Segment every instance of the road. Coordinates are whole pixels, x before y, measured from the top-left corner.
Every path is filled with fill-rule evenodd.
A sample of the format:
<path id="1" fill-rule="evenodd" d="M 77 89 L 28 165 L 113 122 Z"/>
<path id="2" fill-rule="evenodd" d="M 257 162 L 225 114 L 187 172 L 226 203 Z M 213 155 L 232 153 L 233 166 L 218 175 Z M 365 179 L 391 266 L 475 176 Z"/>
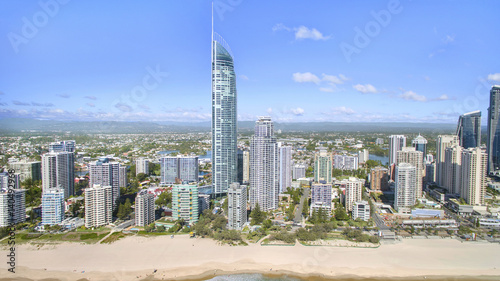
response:
<path id="1" fill-rule="evenodd" d="M 385 223 L 383 219 L 379 214 L 380 211 L 378 207 L 374 204 L 371 206 L 374 206 L 375 210 L 374 209 L 374 214 L 373 218 L 376 224 L 378 229 L 381 231 L 385 230 L 389 230 L 390 232 L 390 227 L 388 227 Z"/>
<path id="2" fill-rule="evenodd" d="M 300 200 L 300 201 L 299 205 L 295 211 L 295 214 L 294 223 L 302 223 L 302 212 L 304 201 L 304 199 L 309 198 L 309 194 L 310 190 L 309 188 L 303 188 L 304 192 Z"/>

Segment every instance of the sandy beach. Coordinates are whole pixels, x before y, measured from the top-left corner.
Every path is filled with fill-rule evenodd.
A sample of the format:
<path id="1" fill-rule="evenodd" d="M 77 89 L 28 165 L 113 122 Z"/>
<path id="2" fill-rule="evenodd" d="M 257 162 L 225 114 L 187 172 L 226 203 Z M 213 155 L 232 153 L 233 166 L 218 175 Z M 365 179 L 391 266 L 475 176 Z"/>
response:
<path id="1" fill-rule="evenodd" d="M 452 239 L 407 239 L 394 244 L 384 244 L 377 248 L 364 248 L 294 245 L 296 246 L 263 246 L 256 244 L 245 246 L 220 245 L 211 239 L 190 239 L 186 234 L 172 239 L 168 236 L 152 237 L 129 237 L 110 244 L 98 244 L 86 245 L 74 243 L 65 243 L 39 248 L 30 244 L 18 246 L 16 274 L 8 273 L 6 263 L 1 261 L 0 280 L 9 280 L 14 277 L 35 280 L 50 278 L 61 280 L 124 280 L 202 278 L 214 275 L 251 272 L 262 273 L 289 273 L 299 276 L 312 275 L 330 277 L 348 276 L 367 277 L 463 276 L 500 276 L 500 244 L 473 242 L 462 243 Z M 158 270 L 153 276 L 154 269 Z"/>

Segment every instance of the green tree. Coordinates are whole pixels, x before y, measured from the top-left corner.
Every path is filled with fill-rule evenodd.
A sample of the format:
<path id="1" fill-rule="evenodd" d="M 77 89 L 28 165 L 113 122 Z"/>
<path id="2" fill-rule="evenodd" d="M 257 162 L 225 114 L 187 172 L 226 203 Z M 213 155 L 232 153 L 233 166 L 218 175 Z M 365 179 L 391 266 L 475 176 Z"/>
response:
<path id="1" fill-rule="evenodd" d="M 137 173 L 137 179 L 139 182 L 143 182 L 147 177 L 147 175 L 143 173 L 139 173 L 138 175 Z"/>
<path id="2" fill-rule="evenodd" d="M 156 205 L 163 206 L 165 206 L 172 202 L 172 193 L 168 191 L 164 191 L 159 195 L 157 200 L 155 201 Z"/>
<path id="3" fill-rule="evenodd" d="M 305 198 L 304 201 L 302 212 L 302 215 L 304 215 L 304 217 L 307 217 L 309 213 L 309 198 Z"/>
<path id="4" fill-rule="evenodd" d="M 263 222 L 263 227 L 266 229 L 268 229 L 272 227 L 272 221 L 269 219 L 265 220 Z"/>
<path id="5" fill-rule="evenodd" d="M 251 225 L 252 225 L 260 224 L 265 220 L 266 216 L 265 212 L 262 212 L 258 203 L 256 203 L 255 207 L 252 211 L 250 215 L 251 221 Z"/>
<path id="6" fill-rule="evenodd" d="M 346 212 L 342 204 L 340 202 L 337 206 L 337 208 L 335 210 L 335 219 L 341 221 L 345 221 L 349 220 L 349 216 Z"/>

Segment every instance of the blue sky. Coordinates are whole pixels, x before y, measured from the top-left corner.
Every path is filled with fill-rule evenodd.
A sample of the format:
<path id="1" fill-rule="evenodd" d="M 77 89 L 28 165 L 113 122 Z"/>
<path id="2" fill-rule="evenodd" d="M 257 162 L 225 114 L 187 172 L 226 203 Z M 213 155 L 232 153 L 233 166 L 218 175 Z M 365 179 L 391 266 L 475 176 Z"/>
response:
<path id="1" fill-rule="evenodd" d="M 499 1 L 288 1 L 216 0 L 214 4 L 214 28 L 230 45 L 234 56 L 237 79 L 239 120 L 251 121 L 262 115 L 270 115 L 277 122 L 305 121 L 422 122 L 455 123 L 460 114 L 481 109 L 485 126 L 491 85 L 500 83 L 498 11 L 500 7 Z M 57 0 L 23 1 L 5 0 L 0 3 L 0 118 L 15 117 L 59 120 L 196 121 L 209 121 L 211 117 L 210 64 L 211 1 L 79 1 Z"/>

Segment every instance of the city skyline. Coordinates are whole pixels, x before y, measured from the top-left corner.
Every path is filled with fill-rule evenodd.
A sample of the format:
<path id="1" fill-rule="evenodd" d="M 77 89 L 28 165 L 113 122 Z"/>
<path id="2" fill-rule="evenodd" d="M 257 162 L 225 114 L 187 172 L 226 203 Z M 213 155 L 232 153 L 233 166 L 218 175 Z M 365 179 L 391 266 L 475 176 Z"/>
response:
<path id="1" fill-rule="evenodd" d="M 362 7 L 353 3 L 325 2 L 291 4 L 283 2 L 214 1 L 214 28 L 230 42 L 233 49 L 238 88 L 238 121 L 255 121 L 258 116 L 269 115 L 277 122 L 333 121 L 396 121 L 456 123 L 459 115 L 481 109 L 483 125 L 487 123 L 488 94 L 492 84 L 500 84 L 500 75 L 493 59 L 499 38 L 489 35 L 494 31 L 493 18 L 497 1 L 481 5 L 471 2 L 454 5 L 447 3 L 424 3 L 401 1 L 381 1 L 364 3 Z M 183 5 L 177 2 L 120 3 L 118 10 L 115 3 L 99 3 L 99 9 L 95 9 L 96 3 L 58 2 L 50 7 L 33 2 L 4 3 L 0 15 L 5 20 L 0 30 L 5 36 L 0 42 L 0 58 L 4 63 L 0 68 L 0 118 L 15 117 L 61 120 L 184 121 L 210 121 L 211 115 L 208 80 L 210 29 L 210 1 L 200 5 Z"/>

